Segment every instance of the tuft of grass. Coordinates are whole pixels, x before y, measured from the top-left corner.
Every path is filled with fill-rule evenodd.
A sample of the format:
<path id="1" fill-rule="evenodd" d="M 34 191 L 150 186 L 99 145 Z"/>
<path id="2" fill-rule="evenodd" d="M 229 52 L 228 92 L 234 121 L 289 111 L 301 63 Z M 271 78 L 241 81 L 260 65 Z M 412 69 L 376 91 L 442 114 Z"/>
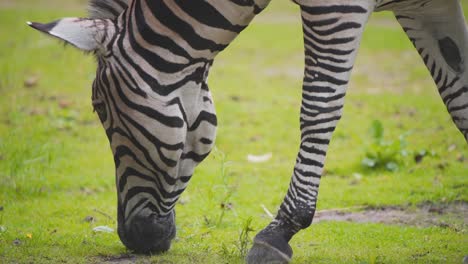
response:
<path id="1" fill-rule="evenodd" d="M 384 137 L 384 128 L 382 122 L 374 119 L 369 130 L 369 138 L 370 142 L 366 148 L 366 152 L 365 156 L 361 162 L 363 166 L 369 169 L 385 169 L 389 171 L 397 171 L 402 165 L 404 167 L 405 159 L 408 155 L 407 148 L 407 143 L 405 139 L 408 133 L 405 133 L 399 136 L 397 140 L 386 140 Z"/>
<path id="2" fill-rule="evenodd" d="M 249 235 L 254 230 L 251 226 L 252 222 L 252 217 L 248 217 L 243 223 L 241 231 L 239 235 L 238 243 L 236 245 L 237 250 L 238 248 L 239 255 L 243 258 L 245 258 L 251 245 L 251 239 Z"/>

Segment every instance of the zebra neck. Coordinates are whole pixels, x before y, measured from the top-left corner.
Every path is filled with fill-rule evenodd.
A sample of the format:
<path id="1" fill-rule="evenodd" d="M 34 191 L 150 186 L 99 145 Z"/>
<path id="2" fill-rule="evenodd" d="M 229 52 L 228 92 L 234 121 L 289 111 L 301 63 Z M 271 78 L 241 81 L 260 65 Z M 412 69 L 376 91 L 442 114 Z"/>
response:
<path id="1" fill-rule="evenodd" d="M 270 0 L 249 0 L 243 1 L 221 0 L 208 0 L 204 1 L 196 0 L 132 0 L 130 4 L 126 22 L 127 32 L 132 32 L 135 36 L 133 40 L 141 45 L 145 40 L 144 45 L 157 46 L 168 50 L 168 57 L 172 53 L 190 59 L 205 59 L 212 60 L 218 53 L 226 48 L 243 29 L 247 27 L 254 17 L 266 7 Z"/>

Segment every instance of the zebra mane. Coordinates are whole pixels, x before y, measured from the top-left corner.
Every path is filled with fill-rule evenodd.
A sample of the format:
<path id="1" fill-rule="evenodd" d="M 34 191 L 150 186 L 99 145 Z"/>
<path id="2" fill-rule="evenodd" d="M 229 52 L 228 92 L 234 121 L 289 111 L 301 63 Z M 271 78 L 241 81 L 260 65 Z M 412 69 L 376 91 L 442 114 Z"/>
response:
<path id="1" fill-rule="evenodd" d="M 88 6 L 88 11 L 90 18 L 113 19 L 117 18 L 128 6 L 129 0 L 90 0 Z"/>

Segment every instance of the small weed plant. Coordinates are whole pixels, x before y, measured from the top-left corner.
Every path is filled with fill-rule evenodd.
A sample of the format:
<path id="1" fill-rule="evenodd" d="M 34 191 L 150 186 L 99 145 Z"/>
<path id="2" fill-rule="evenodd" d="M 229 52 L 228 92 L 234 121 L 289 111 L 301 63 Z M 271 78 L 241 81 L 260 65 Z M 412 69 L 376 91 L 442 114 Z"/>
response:
<path id="1" fill-rule="evenodd" d="M 219 227 L 222 223 L 226 213 L 231 210 L 236 216 L 236 213 L 231 202 L 232 195 L 237 191 L 236 186 L 230 183 L 229 174 L 229 166 L 231 162 L 227 160 L 226 155 L 216 147 L 212 150 L 212 154 L 216 160 L 219 160 L 220 164 L 220 170 L 219 177 L 220 183 L 213 186 L 213 191 L 216 195 L 216 203 L 219 207 L 220 211 L 217 217 L 211 216 L 212 217 L 205 216 L 205 224 L 209 227 Z"/>
<path id="2" fill-rule="evenodd" d="M 239 235 L 239 239 L 236 246 L 241 257 L 245 257 L 247 253 L 250 246 L 250 238 L 249 233 L 255 230 L 251 228 L 252 218 L 253 217 L 248 217 L 243 223 L 242 229 Z"/>
<path id="3" fill-rule="evenodd" d="M 398 139 L 390 140 L 384 138 L 384 128 L 382 123 L 378 120 L 374 120 L 369 129 L 369 133 L 370 141 L 367 146 L 365 155 L 361 162 L 361 163 L 365 168 L 378 170 L 379 169 L 384 169 L 390 171 L 396 171 L 405 165 L 405 157 L 408 156 L 406 137 L 408 133 L 403 134 L 398 137 Z"/>
<path id="4" fill-rule="evenodd" d="M 251 245 L 252 241 L 250 237 L 251 232 L 256 231 L 251 227 L 252 221 L 252 217 L 249 217 L 243 221 L 241 231 L 240 229 L 238 240 L 234 244 L 235 247 L 226 245 L 225 243 L 222 243 L 221 248 L 221 254 L 228 258 L 245 258 Z"/>

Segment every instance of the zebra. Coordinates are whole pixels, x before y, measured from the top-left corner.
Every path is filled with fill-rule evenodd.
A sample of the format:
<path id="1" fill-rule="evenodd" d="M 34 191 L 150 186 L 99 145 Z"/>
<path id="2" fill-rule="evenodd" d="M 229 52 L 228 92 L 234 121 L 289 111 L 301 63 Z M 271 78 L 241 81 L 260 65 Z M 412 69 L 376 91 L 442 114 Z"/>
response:
<path id="1" fill-rule="evenodd" d="M 212 97 L 208 88 L 207 77 L 214 60 L 256 16 L 268 6 L 269 0 L 90 0 L 90 18 L 65 18 L 46 24 L 27 22 L 31 27 L 95 55 L 98 65 L 95 79 L 92 86 L 92 104 L 106 132 L 115 161 L 118 208 L 118 233 L 123 245 L 137 253 L 157 253 L 169 250 L 176 233 L 174 206 L 190 180 L 196 166 L 206 158 L 214 145 L 217 121 Z M 300 118 L 301 142 L 288 190 L 275 218 L 256 235 L 246 259 L 248 263 L 288 263 L 293 253 L 288 241 L 298 232 L 310 226 L 314 217 L 320 181 L 329 142 L 342 113 L 347 86 L 365 25 L 372 12 L 386 10 L 392 11 L 426 65 L 455 124 L 468 142 L 468 30 L 459 0 L 292 0 L 301 8 L 305 61 Z"/>

